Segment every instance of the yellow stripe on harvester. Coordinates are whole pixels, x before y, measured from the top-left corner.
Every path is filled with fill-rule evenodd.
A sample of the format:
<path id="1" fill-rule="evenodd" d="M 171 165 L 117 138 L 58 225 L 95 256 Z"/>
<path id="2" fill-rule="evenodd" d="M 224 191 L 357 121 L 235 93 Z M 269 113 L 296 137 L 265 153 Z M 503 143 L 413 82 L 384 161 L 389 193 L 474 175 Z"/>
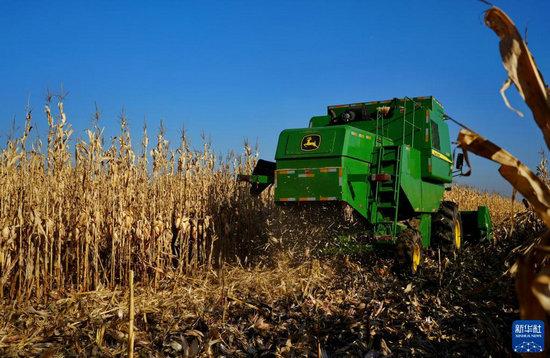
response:
<path id="1" fill-rule="evenodd" d="M 441 159 L 451 164 L 453 163 L 451 159 L 450 159 L 446 156 L 438 151 L 434 149 L 432 149 L 432 155 Z"/>
<path id="2" fill-rule="evenodd" d="M 295 170 L 289 169 L 277 169 L 279 170 L 274 171 L 278 174 L 284 175 L 295 174 Z"/>

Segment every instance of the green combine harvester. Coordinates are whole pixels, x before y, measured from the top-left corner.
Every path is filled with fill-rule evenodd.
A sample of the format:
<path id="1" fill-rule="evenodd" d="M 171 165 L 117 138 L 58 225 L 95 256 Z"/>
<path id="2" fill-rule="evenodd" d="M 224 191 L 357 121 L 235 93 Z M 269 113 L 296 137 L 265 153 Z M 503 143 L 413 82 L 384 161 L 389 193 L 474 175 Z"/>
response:
<path id="1" fill-rule="evenodd" d="M 407 98 L 328 106 L 327 115 L 311 117 L 308 128 L 285 129 L 280 134 L 274 163 L 260 159 L 251 175 L 240 175 L 239 179 L 251 183 L 251 194 L 258 195 L 270 185 L 274 185 L 274 199 L 276 204 L 308 207 L 314 204 L 336 202 L 347 204 L 368 224 L 370 237 L 376 242 L 393 243 L 400 247 L 413 273 L 417 271 L 422 258 L 422 250 L 435 245 L 447 253 L 460 250 L 464 238 L 482 239 L 492 237 L 492 225 L 487 207 L 482 206 L 476 211 L 459 211 L 456 203 L 443 200 L 445 190 L 450 190 L 453 177 L 467 174 L 462 171 L 464 157 L 462 153 L 457 155 L 455 167 L 446 115 L 442 105 L 433 97 Z"/>

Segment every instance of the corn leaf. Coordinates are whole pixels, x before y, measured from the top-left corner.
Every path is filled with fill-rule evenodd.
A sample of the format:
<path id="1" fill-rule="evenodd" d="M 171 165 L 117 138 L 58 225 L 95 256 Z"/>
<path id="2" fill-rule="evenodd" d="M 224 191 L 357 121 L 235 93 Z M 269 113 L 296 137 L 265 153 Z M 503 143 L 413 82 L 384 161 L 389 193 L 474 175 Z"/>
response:
<path id="1" fill-rule="evenodd" d="M 499 172 L 508 182 L 530 202 L 534 209 L 549 228 L 550 226 L 550 190 L 529 168 L 507 151 L 478 134 L 463 128 L 459 133 L 458 141 L 461 147 L 478 155 L 484 157 L 500 164 Z"/>
<path id="2" fill-rule="evenodd" d="M 508 79 L 505 82 L 500 91 L 506 105 L 520 115 L 522 113 L 512 108 L 505 96 L 505 92 L 510 85 L 510 81 L 515 85 L 523 99 L 530 108 L 537 124 L 541 130 L 543 134 L 548 147 L 550 147 L 550 110 L 549 91 L 531 53 L 512 20 L 500 8 L 493 7 L 485 12 L 485 24 L 494 31 L 500 40 L 499 47 L 503 63 L 508 75 Z"/>

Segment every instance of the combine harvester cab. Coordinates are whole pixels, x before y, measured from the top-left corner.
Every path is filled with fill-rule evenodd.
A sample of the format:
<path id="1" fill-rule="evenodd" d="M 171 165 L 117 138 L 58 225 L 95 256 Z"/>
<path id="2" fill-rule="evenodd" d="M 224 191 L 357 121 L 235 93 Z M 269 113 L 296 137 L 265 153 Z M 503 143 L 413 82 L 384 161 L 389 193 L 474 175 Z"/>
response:
<path id="1" fill-rule="evenodd" d="M 372 227 L 372 236 L 379 241 L 393 242 L 404 248 L 414 273 L 421 260 L 421 249 L 436 244 L 449 252 L 461 249 L 463 237 L 480 238 L 492 236 L 492 227 L 487 207 L 481 207 L 476 211 L 459 212 L 457 204 L 443 200 L 445 190 L 449 189 L 454 175 L 461 174 L 462 156 L 457 161 L 458 170 L 453 170 L 453 159 L 446 116 L 440 103 L 433 97 L 417 97 L 341 105 L 328 106 L 327 115 L 312 117 L 308 128 L 290 129 L 283 130 L 280 134 L 274 163 L 260 160 L 251 176 L 241 176 L 241 180 L 252 182 L 251 193 L 257 195 L 270 184 L 274 184 L 274 200 L 279 205 L 303 205 L 319 202 L 340 202 L 348 204 Z"/>

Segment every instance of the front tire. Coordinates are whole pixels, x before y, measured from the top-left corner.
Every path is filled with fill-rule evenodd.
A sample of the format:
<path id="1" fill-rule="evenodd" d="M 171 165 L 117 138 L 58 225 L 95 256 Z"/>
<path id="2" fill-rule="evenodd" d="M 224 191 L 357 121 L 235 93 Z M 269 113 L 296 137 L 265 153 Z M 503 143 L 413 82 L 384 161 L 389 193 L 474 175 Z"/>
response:
<path id="1" fill-rule="evenodd" d="M 432 240 L 436 247 L 447 253 L 455 253 L 461 250 L 463 238 L 462 222 L 457 204 L 450 201 L 443 201 L 438 212 L 434 214 L 432 224 Z"/>
<path id="2" fill-rule="evenodd" d="M 406 229 L 399 235 L 398 242 L 398 254 L 400 258 L 399 263 L 402 268 L 406 268 L 412 275 L 416 275 L 419 271 L 422 265 L 423 259 L 421 236 L 415 229 Z"/>

